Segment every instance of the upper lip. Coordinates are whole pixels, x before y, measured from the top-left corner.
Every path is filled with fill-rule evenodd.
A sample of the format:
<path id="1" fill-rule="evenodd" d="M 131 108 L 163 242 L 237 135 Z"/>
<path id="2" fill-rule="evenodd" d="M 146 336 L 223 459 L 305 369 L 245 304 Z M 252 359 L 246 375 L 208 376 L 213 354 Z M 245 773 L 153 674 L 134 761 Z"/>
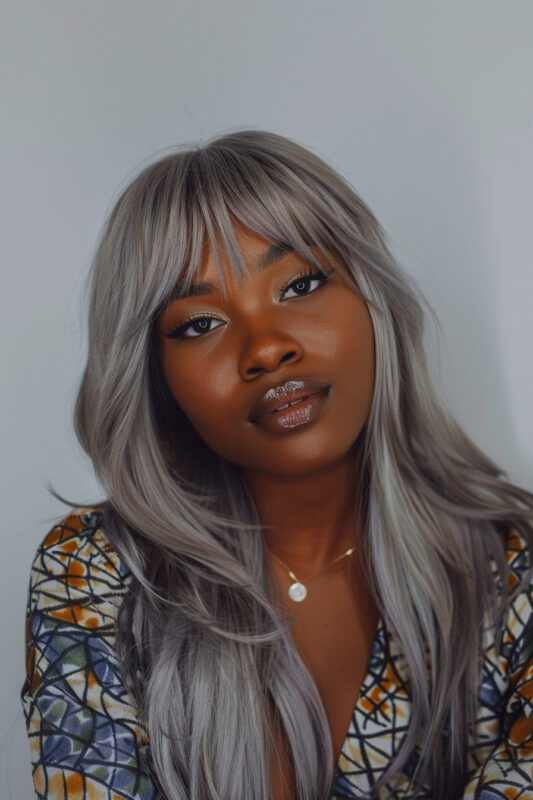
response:
<path id="1" fill-rule="evenodd" d="M 250 411 L 249 420 L 255 422 L 279 409 L 283 406 L 301 400 L 306 397 L 316 394 L 330 387 L 322 381 L 301 379 L 303 380 L 289 380 L 284 383 L 275 385 L 266 390 L 253 404 Z"/>

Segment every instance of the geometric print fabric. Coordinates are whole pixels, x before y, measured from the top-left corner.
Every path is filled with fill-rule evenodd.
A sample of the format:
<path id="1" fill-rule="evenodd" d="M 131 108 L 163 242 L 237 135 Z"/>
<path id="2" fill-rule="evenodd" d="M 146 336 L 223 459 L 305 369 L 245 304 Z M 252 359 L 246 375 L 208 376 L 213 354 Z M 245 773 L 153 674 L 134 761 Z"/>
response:
<path id="1" fill-rule="evenodd" d="M 27 617 L 27 676 L 21 693 L 29 737 L 35 789 L 39 800 L 159 800 L 162 796 L 150 766 L 149 743 L 132 702 L 124 686 L 115 649 L 115 619 L 131 579 L 127 568 L 106 538 L 95 509 L 83 509 L 73 513 L 50 532 L 39 549 L 32 568 Z M 508 615 L 502 651 L 498 657 L 490 630 L 486 630 L 476 726 L 477 742 L 471 746 L 463 800 L 533 800 L 533 584 L 516 596 Z M 337 765 L 331 800 L 374 798 L 378 800 L 408 800 L 414 795 L 410 779 L 417 765 L 418 747 L 396 780 L 376 795 L 371 790 L 401 746 L 410 721 L 411 699 L 405 662 L 382 618 L 378 625 L 367 668 Z M 507 534 L 507 555 L 513 584 L 519 581 L 531 562 L 523 539 L 512 531 Z M 421 786 L 421 800 L 431 800 L 431 788 Z"/>

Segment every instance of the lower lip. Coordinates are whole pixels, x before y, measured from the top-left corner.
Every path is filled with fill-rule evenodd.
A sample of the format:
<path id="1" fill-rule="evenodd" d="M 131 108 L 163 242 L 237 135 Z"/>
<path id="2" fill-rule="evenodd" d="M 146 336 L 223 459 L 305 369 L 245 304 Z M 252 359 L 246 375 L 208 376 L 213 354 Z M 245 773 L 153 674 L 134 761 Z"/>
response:
<path id="1" fill-rule="evenodd" d="M 304 398 L 286 409 L 270 413 L 266 416 L 254 422 L 254 425 L 270 433 L 288 433 L 306 426 L 320 417 L 324 408 L 329 392 L 329 387 L 319 393 Z"/>

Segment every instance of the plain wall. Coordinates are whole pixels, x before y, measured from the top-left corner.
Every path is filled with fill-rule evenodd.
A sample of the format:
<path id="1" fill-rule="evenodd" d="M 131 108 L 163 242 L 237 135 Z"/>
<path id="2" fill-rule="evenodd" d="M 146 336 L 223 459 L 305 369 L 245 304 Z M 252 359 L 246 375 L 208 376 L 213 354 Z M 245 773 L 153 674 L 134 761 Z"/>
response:
<path id="1" fill-rule="evenodd" d="M 33 552 L 54 520 L 66 511 L 47 491 L 47 483 L 75 502 L 99 498 L 91 467 L 75 440 L 71 424 L 72 406 L 84 359 L 83 283 L 101 224 L 119 188 L 156 151 L 242 127 L 265 128 L 296 139 L 325 158 L 349 179 L 388 230 L 393 251 L 420 285 L 442 322 L 441 356 L 437 357 L 435 336 L 427 338 L 432 364 L 448 405 L 475 441 L 522 486 L 533 487 L 532 263 L 533 109 L 533 4 L 527 0 L 441 0 L 321 0 L 196 0 L 189 2 L 113 0 L 26 2 L 4 4 L 0 34 L 1 81 L 2 377 L 3 514 L 0 604 L 2 639 L 0 688 L 2 797 L 18 799 L 32 797 L 28 751 L 19 700 L 24 668 L 23 639 L 27 582 Z"/>

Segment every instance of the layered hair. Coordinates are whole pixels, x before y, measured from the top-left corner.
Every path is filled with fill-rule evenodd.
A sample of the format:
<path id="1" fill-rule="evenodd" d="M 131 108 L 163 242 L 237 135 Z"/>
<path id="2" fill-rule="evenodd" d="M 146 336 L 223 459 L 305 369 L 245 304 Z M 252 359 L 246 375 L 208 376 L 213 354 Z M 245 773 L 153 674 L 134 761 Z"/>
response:
<path id="1" fill-rule="evenodd" d="M 494 563 L 502 577 L 507 567 L 501 532 L 511 527 L 533 544 L 533 495 L 505 481 L 503 472 L 475 446 L 441 403 L 427 367 L 423 346 L 424 323 L 429 307 L 389 252 L 379 223 L 350 186 L 317 156 L 285 137 L 261 131 L 240 131 L 170 154 L 145 169 L 124 191 L 108 218 L 93 263 L 87 364 L 76 406 L 77 433 L 105 490 L 104 530 L 132 572 L 131 586 L 118 616 L 117 638 L 125 680 L 147 729 L 154 771 L 167 800 L 202 799 L 269 800 L 269 766 L 275 754 L 271 720 L 281 723 L 292 760 L 298 799 L 323 800 L 331 794 L 334 771 L 331 739 L 321 699 L 271 596 L 260 521 L 240 469 L 213 453 L 201 440 L 174 401 L 161 376 L 153 324 L 179 285 L 187 285 L 197 274 L 206 244 L 214 252 L 220 272 L 222 251 L 239 274 L 247 271 L 232 228 L 237 222 L 272 243 L 288 245 L 300 256 L 322 270 L 310 247 L 318 247 L 367 302 L 374 330 L 376 371 L 371 413 L 356 445 L 358 538 L 380 612 L 406 661 L 412 698 L 412 716 L 403 744 L 369 798 L 393 788 L 396 777 L 418 748 L 420 756 L 412 787 L 430 785 L 433 799 L 460 797 L 477 707 L 484 619 L 500 633 L 511 596 L 494 578 Z"/>

